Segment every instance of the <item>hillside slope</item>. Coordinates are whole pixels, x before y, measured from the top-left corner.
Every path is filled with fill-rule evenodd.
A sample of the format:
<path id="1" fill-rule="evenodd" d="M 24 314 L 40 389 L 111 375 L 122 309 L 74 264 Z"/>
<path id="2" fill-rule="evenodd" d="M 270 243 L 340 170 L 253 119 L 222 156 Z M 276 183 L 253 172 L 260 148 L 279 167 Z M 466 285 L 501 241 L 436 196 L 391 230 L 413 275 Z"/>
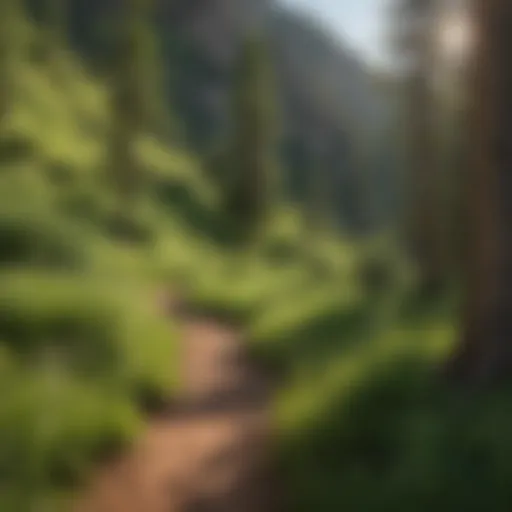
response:
<path id="1" fill-rule="evenodd" d="M 57 510 L 57 502 L 87 477 L 99 461 L 133 442 L 140 429 L 144 410 L 174 396 L 181 385 L 177 327 L 164 317 L 156 305 L 159 291 L 168 286 L 185 293 L 193 302 L 246 317 L 256 311 L 267 298 L 298 288 L 310 279 L 301 250 L 301 227 L 293 210 L 278 215 L 257 253 L 246 255 L 232 249 L 216 193 L 195 156 L 142 133 L 135 146 L 145 184 L 137 200 L 121 213 L 119 198 L 110 181 L 106 157 L 109 116 L 108 89 L 74 53 L 61 49 L 57 60 L 49 62 L 38 52 L 46 33 L 25 20 L 19 24 L 25 40 L 12 72 L 14 91 L 9 114 L 0 133 L 0 389 L 3 399 L 0 404 L 0 511 Z M 324 262 L 335 273 L 345 265 L 334 242 Z"/>
<path id="2" fill-rule="evenodd" d="M 186 144 L 203 153 L 222 140 L 228 125 L 228 100 L 232 66 L 243 39 L 256 28 L 267 37 L 276 72 L 278 96 L 282 107 L 282 143 L 287 172 L 286 191 L 303 202 L 307 199 L 307 183 L 315 179 L 314 174 L 323 175 L 333 193 L 325 199 L 347 224 L 359 224 L 357 195 L 368 195 L 364 187 L 371 187 L 363 173 L 380 172 L 377 163 L 382 155 L 382 146 L 377 143 L 386 129 L 388 118 L 386 97 L 374 85 L 369 72 L 341 43 L 323 27 L 303 14 L 285 9 L 274 0 L 251 2 L 247 0 L 212 0 L 176 1 L 160 0 L 156 20 L 161 28 L 161 38 L 165 67 L 161 72 L 167 81 L 170 103 L 183 128 Z M 116 5 L 114 1 L 72 0 L 70 4 L 71 38 L 75 46 L 97 64 L 105 59 L 105 41 L 99 35 L 115 14 Z M 42 0 L 29 0 L 35 13 L 43 4 Z"/>

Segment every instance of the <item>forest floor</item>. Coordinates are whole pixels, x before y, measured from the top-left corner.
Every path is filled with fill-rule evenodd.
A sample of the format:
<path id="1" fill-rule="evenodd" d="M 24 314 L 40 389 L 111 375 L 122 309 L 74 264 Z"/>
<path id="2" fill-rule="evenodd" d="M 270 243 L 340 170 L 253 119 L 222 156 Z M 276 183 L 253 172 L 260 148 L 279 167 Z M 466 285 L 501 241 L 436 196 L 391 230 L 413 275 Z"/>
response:
<path id="1" fill-rule="evenodd" d="M 183 387 L 177 403 L 154 416 L 148 421 L 144 434 L 129 451 L 107 465 L 94 476 L 83 498 L 73 510 L 76 512 L 270 512 L 276 509 L 276 479 L 273 475 L 272 462 L 271 380 L 246 356 L 240 333 L 234 328 L 203 315 L 186 314 L 179 317 L 182 328 Z"/>

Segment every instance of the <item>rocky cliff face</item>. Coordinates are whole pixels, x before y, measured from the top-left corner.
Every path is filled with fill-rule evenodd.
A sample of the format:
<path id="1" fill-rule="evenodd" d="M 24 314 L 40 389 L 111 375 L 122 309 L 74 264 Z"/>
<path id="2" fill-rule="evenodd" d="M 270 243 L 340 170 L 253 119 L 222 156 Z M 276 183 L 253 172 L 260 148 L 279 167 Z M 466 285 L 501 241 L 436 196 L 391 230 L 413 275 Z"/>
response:
<path id="1" fill-rule="evenodd" d="M 218 72 L 218 76 L 227 75 L 241 41 L 251 29 L 258 28 L 265 32 L 269 40 L 277 74 L 279 90 L 287 116 L 289 128 L 296 127 L 300 129 L 302 124 L 294 113 L 306 111 L 322 125 L 353 132 L 357 130 L 367 133 L 375 130 L 384 115 L 382 101 L 362 65 L 320 27 L 307 17 L 278 7 L 275 0 L 194 0 L 188 9 L 183 9 L 180 14 L 168 18 L 168 22 L 205 62 Z M 222 89 L 226 89 L 219 79 L 215 85 Z M 311 128 L 311 122 L 307 122 L 307 129 Z M 206 85 L 197 83 L 200 88 Z"/>
<path id="2" fill-rule="evenodd" d="M 269 0 L 263 0 L 256 2 L 245 0 L 204 0 L 199 2 L 186 19 L 181 21 L 181 27 L 184 31 L 216 65 L 229 67 L 234 57 L 240 41 L 252 29 L 264 28 L 267 24 L 269 15 L 271 11 Z"/>
<path id="3" fill-rule="evenodd" d="M 355 172 L 359 172 L 361 160 L 368 157 L 378 161 L 378 156 L 371 153 L 375 142 L 381 136 L 386 120 L 386 105 L 368 73 L 359 61 L 321 27 L 304 15 L 277 7 L 276 0 L 196 0 L 194 7 L 172 18 L 173 29 L 201 63 L 190 67 L 190 53 L 177 64 L 177 89 L 182 91 L 176 102 L 195 114 L 189 117 L 189 134 L 201 145 L 206 145 L 221 134 L 227 109 L 226 103 L 230 68 L 240 44 L 249 31 L 255 28 L 264 31 L 268 39 L 276 72 L 278 92 L 284 120 L 283 143 L 292 171 L 289 175 L 290 188 L 295 194 L 304 198 L 311 180 L 310 172 L 326 173 L 331 188 L 331 199 L 343 218 L 347 216 L 347 205 L 352 202 L 361 182 Z"/>

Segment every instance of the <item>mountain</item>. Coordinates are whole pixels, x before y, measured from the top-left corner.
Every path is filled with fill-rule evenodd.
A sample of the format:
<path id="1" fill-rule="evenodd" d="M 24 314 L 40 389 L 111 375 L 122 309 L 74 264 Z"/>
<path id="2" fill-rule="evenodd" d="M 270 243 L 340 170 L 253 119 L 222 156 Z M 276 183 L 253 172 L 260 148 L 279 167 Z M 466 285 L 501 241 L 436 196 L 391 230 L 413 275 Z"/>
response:
<path id="1" fill-rule="evenodd" d="M 361 190 L 361 176 L 355 172 L 379 160 L 375 141 L 381 137 L 387 121 L 386 102 L 364 65 L 321 25 L 304 14 L 284 8 L 272 0 L 159 0 L 155 19 L 160 29 L 170 102 L 183 127 L 186 142 L 200 152 L 208 151 L 225 133 L 232 66 L 242 41 L 251 32 L 257 30 L 265 35 L 275 67 L 277 92 L 282 108 L 282 144 L 287 170 L 287 189 L 293 197 L 304 200 L 316 173 L 325 173 L 331 197 L 324 197 L 339 213 L 340 218 L 354 217 Z M 103 58 L 104 49 L 98 37 L 99 28 L 122 3 L 118 0 L 70 0 L 71 38 L 76 47 L 96 60 Z M 32 4 L 40 6 L 44 0 L 29 0 Z"/>

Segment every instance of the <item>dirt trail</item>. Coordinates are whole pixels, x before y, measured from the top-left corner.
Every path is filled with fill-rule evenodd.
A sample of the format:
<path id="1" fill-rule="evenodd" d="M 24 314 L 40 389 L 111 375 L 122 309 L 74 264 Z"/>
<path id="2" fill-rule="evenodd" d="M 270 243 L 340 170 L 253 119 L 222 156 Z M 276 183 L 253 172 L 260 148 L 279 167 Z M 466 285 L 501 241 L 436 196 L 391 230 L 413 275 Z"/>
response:
<path id="1" fill-rule="evenodd" d="M 190 317 L 183 320 L 184 364 L 185 389 L 179 404 L 149 422 L 146 432 L 130 452 L 103 469 L 93 480 L 84 500 L 74 508 L 74 512 L 277 512 L 276 499 L 270 474 L 270 457 L 269 381 L 245 358 L 237 332 L 214 320 L 200 317 Z"/>

